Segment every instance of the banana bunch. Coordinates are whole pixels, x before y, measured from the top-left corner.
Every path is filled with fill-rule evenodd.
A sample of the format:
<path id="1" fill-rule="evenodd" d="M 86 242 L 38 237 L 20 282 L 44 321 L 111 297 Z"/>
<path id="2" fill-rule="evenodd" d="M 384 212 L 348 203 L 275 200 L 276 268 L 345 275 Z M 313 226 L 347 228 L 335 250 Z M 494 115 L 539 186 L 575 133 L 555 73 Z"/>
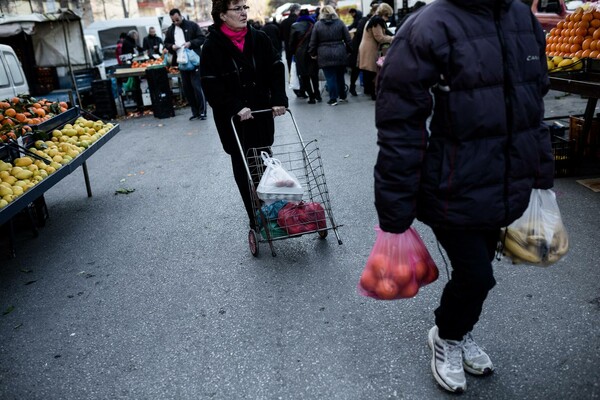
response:
<path id="1" fill-rule="evenodd" d="M 544 266 L 548 266 L 558 261 L 567 253 L 569 246 L 567 233 L 562 223 L 558 223 L 555 227 L 550 242 L 547 238 L 549 235 L 540 234 L 540 229 L 534 229 L 530 226 L 526 225 L 516 227 L 508 227 L 501 230 L 501 240 L 504 246 L 503 255 L 512 259 L 513 264 L 527 263 Z"/>

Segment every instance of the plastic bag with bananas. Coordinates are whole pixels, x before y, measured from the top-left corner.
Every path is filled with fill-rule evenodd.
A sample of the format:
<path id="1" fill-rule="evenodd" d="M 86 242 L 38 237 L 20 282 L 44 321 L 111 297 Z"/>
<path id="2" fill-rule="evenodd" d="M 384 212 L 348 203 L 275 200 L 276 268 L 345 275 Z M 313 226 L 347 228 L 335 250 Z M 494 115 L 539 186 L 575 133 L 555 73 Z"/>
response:
<path id="1" fill-rule="evenodd" d="M 569 244 L 568 235 L 561 218 L 554 192 L 550 190 L 533 189 L 531 194 L 529 206 L 522 216 L 507 227 L 501 230 L 500 239 L 503 245 L 503 255 L 511 258 L 513 264 L 523 263 L 541 266 L 548 266 L 558 261 L 568 252 Z"/>

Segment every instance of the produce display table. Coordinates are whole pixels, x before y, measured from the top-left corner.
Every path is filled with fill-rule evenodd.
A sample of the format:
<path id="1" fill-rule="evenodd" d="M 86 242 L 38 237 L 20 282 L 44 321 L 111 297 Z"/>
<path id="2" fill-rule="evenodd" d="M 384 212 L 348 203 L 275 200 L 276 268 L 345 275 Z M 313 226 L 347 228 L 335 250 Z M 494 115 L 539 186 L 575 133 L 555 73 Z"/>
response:
<path id="1" fill-rule="evenodd" d="M 584 121 L 578 140 L 582 145 L 578 145 L 578 158 L 582 159 L 584 155 L 584 145 L 589 142 L 594 114 L 600 95 L 600 71 L 596 71 L 596 65 L 591 63 L 584 71 L 567 71 L 550 74 L 550 79 L 551 89 L 559 91 L 581 95 L 588 98 L 586 108 L 583 115 Z M 595 149 L 591 149 L 591 154 L 595 154 Z"/>
<path id="2" fill-rule="evenodd" d="M 120 130 L 119 124 L 115 124 L 112 128 L 71 161 L 60 168 L 39 182 L 34 186 L 0 210 L 0 226 L 10 221 L 17 214 L 23 210 L 30 204 L 42 196 L 46 191 L 52 187 L 66 176 L 75 171 L 78 167 L 82 166 L 88 197 L 92 197 L 90 182 L 86 164 L 86 160 L 102 147 L 105 143 L 117 134 Z M 75 107 L 35 127 L 38 130 L 42 130 L 46 132 L 50 132 L 76 120 L 81 115 L 79 107 Z M 14 248 L 12 248 L 12 253 L 14 256 Z"/>
<path id="3" fill-rule="evenodd" d="M 141 79 L 146 79 L 146 69 L 151 67 L 145 67 L 141 68 L 121 68 L 117 69 L 107 77 L 114 78 L 120 80 L 131 78 L 136 78 L 138 81 L 138 87 L 141 87 Z M 174 88 L 178 88 L 177 92 L 179 95 L 179 100 L 182 100 L 183 91 L 180 89 L 182 88 L 181 77 L 179 73 L 168 72 L 168 77 L 170 81 L 173 78 L 177 79 L 177 85 L 173 86 L 170 82 L 171 90 L 175 93 Z M 141 98 L 142 92 L 137 93 L 136 103 L 144 103 Z M 124 100 L 122 96 L 120 96 L 123 103 L 123 109 L 126 109 L 125 105 Z M 142 107 L 138 104 L 138 108 Z"/>

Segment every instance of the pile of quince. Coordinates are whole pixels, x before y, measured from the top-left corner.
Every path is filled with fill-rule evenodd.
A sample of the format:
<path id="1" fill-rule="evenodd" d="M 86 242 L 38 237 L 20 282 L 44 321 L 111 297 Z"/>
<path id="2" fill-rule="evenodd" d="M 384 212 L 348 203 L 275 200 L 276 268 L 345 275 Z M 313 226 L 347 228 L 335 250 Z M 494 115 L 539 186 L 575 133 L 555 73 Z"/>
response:
<path id="1" fill-rule="evenodd" d="M 36 158 L 28 155 L 14 159 L 12 163 L 0 161 L 0 209 L 5 207 L 18 197 L 63 166 L 69 163 L 87 148 L 114 127 L 113 124 L 100 121 L 93 121 L 80 117 L 72 124 L 66 124 L 63 128 L 52 131 L 50 140 L 37 140 L 28 151 L 40 157 Z M 46 162 L 39 159 L 43 158 Z"/>
<path id="2" fill-rule="evenodd" d="M 568 57 L 557 56 L 549 57 L 548 55 L 547 60 L 548 71 L 551 73 L 561 71 L 566 71 L 581 70 L 583 67 L 583 60 L 577 57 L 567 58 Z"/>

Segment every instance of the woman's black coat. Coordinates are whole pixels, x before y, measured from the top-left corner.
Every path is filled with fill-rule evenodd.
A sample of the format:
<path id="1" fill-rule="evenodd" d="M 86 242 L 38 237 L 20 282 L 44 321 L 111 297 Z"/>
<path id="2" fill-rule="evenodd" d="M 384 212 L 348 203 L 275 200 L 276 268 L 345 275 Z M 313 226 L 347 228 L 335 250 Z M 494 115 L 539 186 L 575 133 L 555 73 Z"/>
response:
<path id="1" fill-rule="evenodd" d="M 285 67 L 267 35 L 263 32 L 248 26 L 243 53 L 213 24 L 209 29 L 209 34 L 202 49 L 200 69 L 203 90 L 207 100 L 212 108 L 215 122 L 224 150 L 229 154 L 235 151 L 239 152 L 230 119 L 246 106 L 254 111 L 268 109 L 274 106 L 288 106 L 288 100 L 285 91 Z M 236 129 L 245 150 L 249 148 L 269 146 L 273 143 L 274 133 L 274 125 L 272 112 L 254 114 L 254 119 L 242 122 L 236 122 Z"/>

